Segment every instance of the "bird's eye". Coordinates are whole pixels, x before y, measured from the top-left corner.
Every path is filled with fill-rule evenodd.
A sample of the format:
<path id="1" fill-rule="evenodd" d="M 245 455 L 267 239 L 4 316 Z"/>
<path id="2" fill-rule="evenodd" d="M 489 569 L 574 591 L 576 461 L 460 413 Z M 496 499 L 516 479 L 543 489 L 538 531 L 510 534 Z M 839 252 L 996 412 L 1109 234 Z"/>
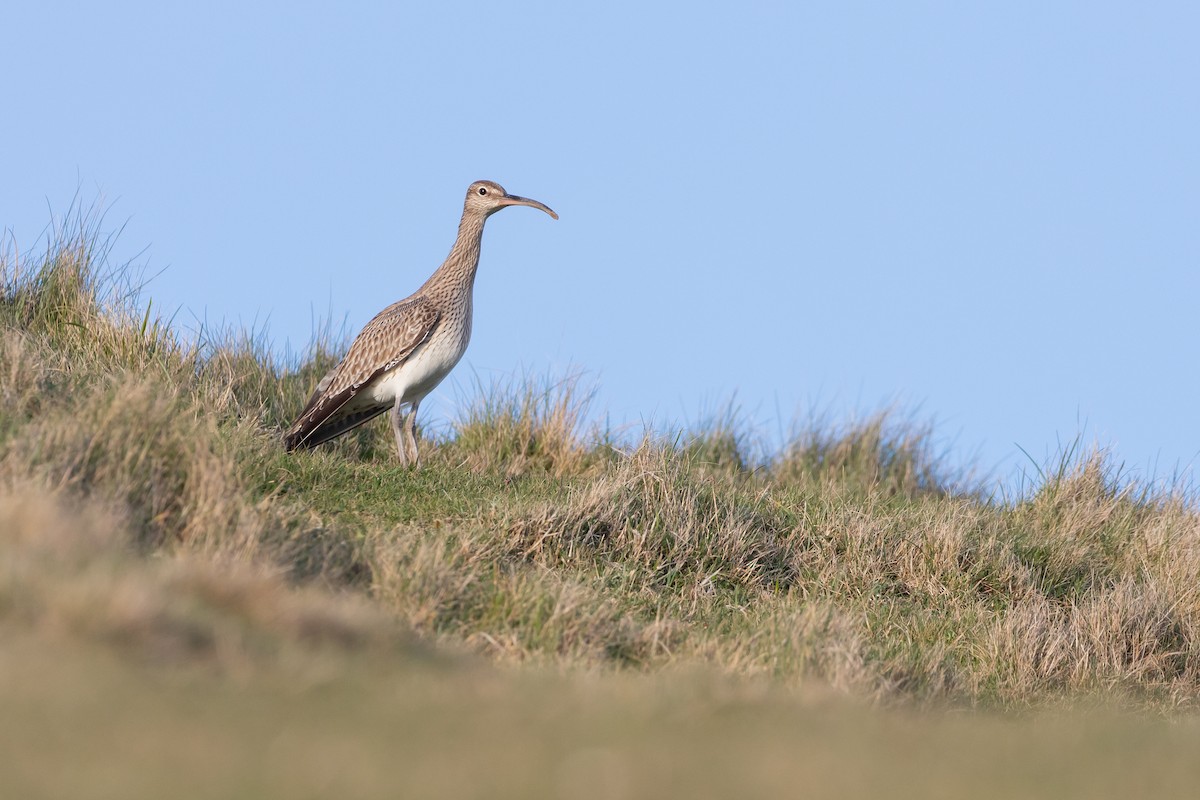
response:
<path id="1" fill-rule="evenodd" d="M 478 190 L 479 195 L 483 196 L 488 194 L 486 187 L 480 187 Z"/>

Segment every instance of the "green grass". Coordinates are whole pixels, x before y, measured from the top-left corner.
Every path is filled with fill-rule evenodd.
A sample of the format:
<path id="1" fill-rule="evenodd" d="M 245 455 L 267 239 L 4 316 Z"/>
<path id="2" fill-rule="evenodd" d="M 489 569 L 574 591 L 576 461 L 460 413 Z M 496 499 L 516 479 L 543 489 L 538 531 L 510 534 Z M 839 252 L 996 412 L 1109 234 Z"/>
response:
<path id="1" fill-rule="evenodd" d="M 423 469 L 399 468 L 387 424 L 371 424 L 316 452 L 284 454 L 279 437 L 340 348 L 321 339 L 307 356 L 284 365 L 261 335 L 228 330 L 185 342 L 168 322 L 136 308 L 123 273 L 107 269 L 95 218 L 75 213 L 37 259 L 0 256 L 0 633 L 3 637 L 0 734 L 7 743 L 9 795 L 94 795 L 157 796 L 180 775 L 201 795 L 343 794 L 368 796 L 395 786 L 434 796 L 572 796 L 780 794 L 799 779 L 846 796 L 912 785 L 912 795 L 981 793 L 1004 797 L 1057 786 L 1063 796 L 1114 796 L 1155 771 L 1164 792 L 1196 778 L 1182 754 L 1195 746 L 1200 681 L 1200 510 L 1187 487 L 1132 482 L 1104 452 L 1068 451 L 1018 497 L 994 497 L 937 451 L 933 431 L 892 412 L 842 424 L 811 420 L 778 453 L 763 453 L 733 414 L 672 438 L 623 442 L 606 431 L 584 430 L 589 397 L 575 377 L 480 385 L 451 429 L 423 441 Z M 112 748 L 106 724 L 136 743 L 150 767 L 139 771 Z M 1145 769 L 1116 770 L 1110 751 L 1120 751 Z M 977 758 L 979 748 L 1010 758 L 1008 769 Z"/>

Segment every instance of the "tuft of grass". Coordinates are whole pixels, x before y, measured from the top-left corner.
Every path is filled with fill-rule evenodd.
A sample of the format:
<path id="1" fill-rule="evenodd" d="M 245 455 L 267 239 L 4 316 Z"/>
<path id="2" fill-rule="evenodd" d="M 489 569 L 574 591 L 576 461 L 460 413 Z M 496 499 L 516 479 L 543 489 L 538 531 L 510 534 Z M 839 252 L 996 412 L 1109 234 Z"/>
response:
<path id="1" fill-rule="evenodd" d="M 84 497 L 97 494 L 126 508 L 133 538 L 140 548 L 155 548 L 172 541 L 185 543 L 236 537 L 240 529 L 253 525 L 254 509 L 243 501 L 235 459 L 211 418 L 206 418 L 174 389 L 133 376 L 79 390 L 75 401 L 66 408 L 47 408 L 12 436 L 0 461 L 0 475 L 12 480 L 32 481 L 48 490 L 70 490 Z"/>
<path id="2" fill-rule="evenodd" d="M 520 380 L 497 380 L 485 386 L 478 376 L 474 377 L 473 392 L 460 419 L 454 423 L 452 434 L 437 451 L 445 464 L 482 473 L 501 473 L 511 478 L 535 472 L 558 478 L 581 475 L 597 463 L 596 456 L 582 443 L 581 433 L 592 395 L 580 387 L 581 376 L 577 374 L 560 379 L 539 379 L 527 376 Z"/>
<path id="3" fill-rule="evenodd" d="M 694 471 L 695 452 L 676 454 L 647 440 L 634 453 L 582 488 L 531 509 L 510 523 L 511 547 L 523 557 L 558 563 L 605 557 L 638 566 L 666 586 L 687 586 L 685 592 L 712 592 L 716 586 L 752 586 L 784 591 L 795 579 L 784 541 L 790 532 L 789 517 L 769 500 L 769 493 L 701 479 Z"/>
<path id="4" fill-rule="evenodd" d="M 769 467 L 778 483 L 819 490 L 837 489 L 858 494 L 878 493 L 912 499 L 923 495 L 951 495 L 967 478 L 954 478 L 954 472 L 935 448 L 932 428 L 897 419 L 894 411 L 883 411 L 860 421 L 854 421 L 841 429 L 815 420 L 799 432 Z"/>
<path id="5" fill-rule="evenodd" d="M 140 311 L 135 302 L 139 292 L 136 272 L 129 267 L 110 267 L 107 258 L 116 234 L 106 236 L 101 232 L 105 220 L 98 207 L 86 208 L 76 199 L 63 218 L 54 222 L 47 231 L 45 252 L 33 262 L 22 258 L 12 242 L 0 252 L 0 324 L 5 330 L 18 331 L 63 354 L 91 357 L 93 367 L 139 370 L 177 379 L 190 360 L 188 348 L 183 347 L 166 322 L 153 313 L 150 303 Z"/>

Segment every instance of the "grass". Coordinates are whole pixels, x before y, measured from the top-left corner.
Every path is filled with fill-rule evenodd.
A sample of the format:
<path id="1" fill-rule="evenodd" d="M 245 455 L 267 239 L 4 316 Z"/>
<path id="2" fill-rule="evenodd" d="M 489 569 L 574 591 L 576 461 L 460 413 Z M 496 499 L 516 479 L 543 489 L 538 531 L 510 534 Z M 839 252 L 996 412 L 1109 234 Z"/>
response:
<path id="1" fill-rule="evenodd" d="M 398 785 L 429 796 L 471 796 L 489 784 L 499 796 L 623 796 L 669 786 L 677 794 L 778 794 L 800 778 L 846 796 L 891 787 L 906 776 L 921 796 L 977 785 L 960 766 L 971 763 L 997 797 L 1057 784 L 1065 796 L 1112 796 L 1144 772 L 1118 773 L 1104 748 L 1116 748 L 1154 768 L 1164 792 L 1191 783 L 1200 679 L 1200 510 L 1186 486 L 1141 484 L 1121 474 L 1107 453 L 1069 450 L 1018 497 L 994 497 L 936 451 L 933 431 L 891 412 L 841 426 L 813 421 L 776 454 L 756 453 L 732 416 L 677 437 L 622 444 L 604 431 L 584 431 L 589 397 L 577 378 L 478 385 L 458 422 L 423 443 L 423 470 L 400 469 L 386 425 L 373 424 L 313 453 L 284 454 L 278 437 L 340 348 L 327 340 L 285 365 L 261 337 L 228 330 L 193 343 L 137 304 L 124 273 L 108 269 L 97 218 L 74 210 L 39 256 L 0 255 L 0 669 L 8 795 L 86 796 L 122 784 L 125 796 L 160 796 L 174 776 L 196 775 L 196 794 L 274 796 L 317 785 L 362 797 Z M 106 741 L 114 725 L 154 766 L 132 774 Z M 1078 743 L 1074 772 L 1044 753 L 1058 735 Z M 976 748 L 1007 755 L 1027 769 L 1015 773 L 977 762 Z M 403 752 L 403 779 L 379 764 Z"/>

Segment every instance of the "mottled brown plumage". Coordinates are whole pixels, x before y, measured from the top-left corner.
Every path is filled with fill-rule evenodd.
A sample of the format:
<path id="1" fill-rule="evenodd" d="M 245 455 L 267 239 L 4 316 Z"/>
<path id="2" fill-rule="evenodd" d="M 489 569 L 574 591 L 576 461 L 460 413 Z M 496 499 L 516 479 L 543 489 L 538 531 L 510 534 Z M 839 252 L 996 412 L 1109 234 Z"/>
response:
<path id="1" fill-rule="evenodd" d="M 462 356 L 470 339 L 473 285 L 478 265 L 484 223 L 491 214 L 508 205 L 525 205 L 541 209 L 557 220 L 557 214 L 539 202 L 506 193 L 497 183 L 479 180 L 469 187 L 457 238 L 449 256 L 417 292 L 378 313 L 355 339 L 343 360 L 320 381 L 304 409 L 284 437 L 288 451 L 322 444 L 392 408 L 391 422 L 402 464 L 417 464 L 419 457 L 415 433 L 415 420 L 419 403 L 450 371 Z M 410 407 L 406 421 L 403 408 Z"/>

